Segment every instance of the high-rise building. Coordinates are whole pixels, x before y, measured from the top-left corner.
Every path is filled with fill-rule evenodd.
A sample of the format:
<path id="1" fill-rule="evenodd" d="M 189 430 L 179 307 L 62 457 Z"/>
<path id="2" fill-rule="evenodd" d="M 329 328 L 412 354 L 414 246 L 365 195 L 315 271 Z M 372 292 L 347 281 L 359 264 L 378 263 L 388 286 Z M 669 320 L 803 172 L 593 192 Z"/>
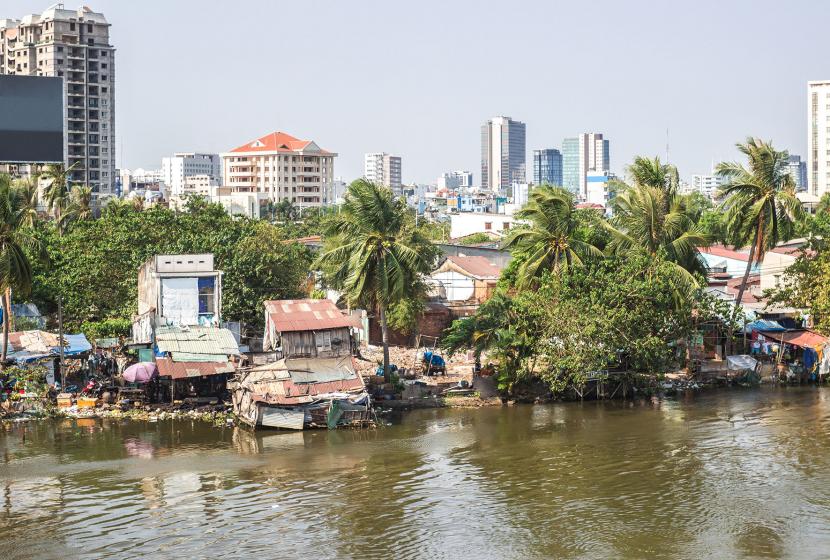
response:
<path id="1" fill-rule="evenodd" d="M 481 187 L 496 192 L 505 190 L 514 183 L 526 183 L 526 127 L 525 123 L 513 120 L 509 117 L 499 116 L 488 120 L 481 128 L 481 164 L 482 168 Z"/>
<path id="2" fill-rule="evenodd" d="M 791 176 L 795 185 L 797 192 L 802 192 L 807 190 L 807 165 L 805 161 L 803 161 L 799 155 L 790 155 L 787 167 L 787 171 Z"/>
<path id="3" fill-rule="evenodd" d="M 830 190 L 830 141 L 830 80 L 808 82 L 808 153 L 807 160 L 808 192 L 815 196 L 820 197 Z"/>
<path id="4" fill-rule="evenodd" d="M 563 180 L 564 186 L 579 196 L 583 200 L 587 199 L 587 177 L 589 173 L 599 174 L 610 173 L 610 142 L 599 133 L 582 133 L 577 137 L 563 139 Z"/>
<path id="5" fill-rule="evenodd" d="M 199 183 L 205 182 L 203 176 L 207 176 L 211 185 L 221 185 L 221 162 L 218 154 L 176 153 L 171 157 L 163 157 L 162 162 L 162 171 L 163 179 L 172 196 L 180 196 L 184 194 L 187 177 L 200 176 Z"/>
<path id="6" fill-rule="evenodd" d="M 364 177 L 368 180 L 388 187 L 393 190 L 396 194 L 400 194 L 402 185 L 402 179 L 401 158 L 384 152 L 377 152 L 375 153 L 366 153 L 364 157 Z"/>
<path id="7" fill-rule="evenodd" d="M 709 198 L 714 200 L 717 196 L 719 187 L 723 184 L 724 180 L 720 176 L 713 173 L 709 175 L 699 174 L 692 175 L 691 191 L 699 192 Z"/>
<path id="8" fill-rule="evenodd" d="M 565 138 L 562 144 L 562 159 L 563 179 L 562 186 L 573 193 L 575 195 L 579 195 L 580 191 L 580 159 L 579 138 Z"/>
<path id="9" fill-rule="evenodd" d="M 533 151 L 533 180 L 534 184 L 539 185 L 545 183 L 553 185 L 562 186 L 563 182 L 563 157 L 561 152 L 556 149 L 542 149 Z"/>
<path id="10" fill-rule="evenodd" d="M 239 192 L 254 192 L 265 193 L 274 201 L 288 200 L 300 207 L 318 207 L 332 202 L 333 164 L 337 154 L 322 149 L 313 141 L 301 140 L 282 132 L 274 132 L 222 154 L 224 186 Z"/>
<path id="11" fill-rule="evenodd" d="M 437 188 L 453 189 L 469 187 L 473 187 L 473 176 L 472 172 L 466 171 L 454 171 L 452 172 L 444 173 L 437 179 Z"/>
<path id="12" fill-rule="evenodd" d="M 116 182 L 115 163 L 115 50 L 109 40 L 109 24 L 102 13 L 96 13 L 85 7 L 74 10 L 63 9 L 63 4 L 56 4 L 40 14 L 25 15 L 21 20 L 0 19 L 0 74 L 8 74 L 63 77 L 66 91 L 66 164 L 74 167 L 70 177 L 72 182 L 88 185 L 96 196 L 113 193 Z"/>

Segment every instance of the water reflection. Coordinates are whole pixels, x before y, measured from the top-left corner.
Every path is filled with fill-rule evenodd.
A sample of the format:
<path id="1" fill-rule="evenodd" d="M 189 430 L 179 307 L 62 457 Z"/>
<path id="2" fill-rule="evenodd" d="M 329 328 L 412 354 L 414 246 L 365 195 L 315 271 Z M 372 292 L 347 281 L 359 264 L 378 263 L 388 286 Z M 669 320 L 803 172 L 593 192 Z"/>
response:
<path id="1" fill-rule="evenodd" d="M 67 421 L 4 426 L 0 434 L 0 544 L 7 558 L 90 557 L 259 557 L 372 558 L 468 557 L 485 558 L 699 558 L 821 557 L 830 544 L 830 482 L 828 465 L 830 390 L 774 389 L 705 394 L 668 400 L 466 410 L 431 410 L 409 414 L 393 427 L 379 430 L 285 433 L 212 428 L 196 422 Z"/>

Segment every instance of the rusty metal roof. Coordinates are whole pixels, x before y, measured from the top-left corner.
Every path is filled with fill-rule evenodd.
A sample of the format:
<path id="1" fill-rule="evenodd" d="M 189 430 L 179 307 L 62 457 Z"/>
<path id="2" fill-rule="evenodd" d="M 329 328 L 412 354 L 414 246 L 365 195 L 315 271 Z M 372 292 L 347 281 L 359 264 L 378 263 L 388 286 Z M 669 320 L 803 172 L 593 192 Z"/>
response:
<path id="1" fill-rule="evenodd" d="M 333 302 L 327 299 L 301 299 L 299 300 L 274 300 L 265 302 L 266 311 L 278 332 L 311 331 L 350 327 L 361 328 L 360 322 L 339 310 Z"/>
<path id="2" fill-rule="evenodd" d="M 156 364 L 158 369 L 159 375 L 163 377 L 167 376 L 173 379 L 178 379 L 192 377 L 208 376 L 235 372 L 235 366 L 229 362 L 175 362 L 169 358 L 156 358 Z"/>
<path id="3" fill-rule="evenodd" d="M 235 355 L 240 355 L 239 347 L 231 331 L 227 329 L 212 327 L 202 327 L 192 326 L 187 328 L 177 327 L 158 327 L 156 334 L 156 345 L 160 353 L 172 353 L 175 361 L 177 354 L 185 354 L 189 357 L 185 361 L 216 361 L 212 358 L 201 360 L 192 356 L 197 355 L 215 356 L 220 355 L 228 356 Z"/>

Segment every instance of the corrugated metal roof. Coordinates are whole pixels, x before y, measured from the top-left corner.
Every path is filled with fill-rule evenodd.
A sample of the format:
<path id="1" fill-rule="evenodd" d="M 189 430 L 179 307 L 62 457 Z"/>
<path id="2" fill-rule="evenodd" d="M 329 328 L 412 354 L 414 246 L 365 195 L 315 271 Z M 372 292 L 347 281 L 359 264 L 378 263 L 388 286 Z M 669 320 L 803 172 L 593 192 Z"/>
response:
<path id="1" fill-rule="evenodd" d="M 177 353 L 232 356 L 240 354 L 239 348 L 232 332 L 227 329 L 212 327 L 200 327 L 195 326 L 186 328 L 176 327 L 161 327 L 156 330 L 156 347 L 160 353 L 172 353 L 175 361 Z"/>
<path id="2" fill-rule="evenodd" d="M 226 362 L 175 362 L 169 358 L 157 358 L 156 363 L 158 370 L 160 376 L 166 376 L 175 379 L 215 375 L 235 372 L 235 367 L 232 363 Z"/>
<path id="3" fill-rule="evenodd" d="M 811 348 L 815 349 L 822 346 L 828 342 L 828 338 L 809 330 L 797 330 L 799 331 L 777 332 L 763 332 L 764 336 L 790 344 L 805 348 Z"/>
<path id="4" fill-rule="evenodd" d="M 361 391 L 365 388 L 362 378 L 355 372 L 351 357 L 347 358 L 303 359 L 280 360 L 274 363 L 258 367 L 243 375 L 241 382 L 242 386 L 252 393 L 252 400 L 259 402 L 285 405 L 312 402 L 317 396 L 332 393 L 347 393 Z"/>
<path id="5" fill-rule="evenodd" d="M 355 319 L 339 310 L 333 302 L 327 299 L 302 299 L 300 300 L 274 300 L 265 302 L 266 311 L 278 332 L 310 331 L 340 328 L 361 327 L 360 323 Z"/>

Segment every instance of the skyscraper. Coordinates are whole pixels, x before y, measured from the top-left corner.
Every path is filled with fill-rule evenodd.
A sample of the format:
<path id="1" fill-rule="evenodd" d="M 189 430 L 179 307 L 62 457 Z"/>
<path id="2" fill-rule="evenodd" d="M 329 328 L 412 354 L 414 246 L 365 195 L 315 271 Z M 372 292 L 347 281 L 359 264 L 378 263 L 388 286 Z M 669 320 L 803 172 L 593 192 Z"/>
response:
<path id="1" fill-rule="evenodd" d="M 601 174 L 610 172 L 610 142 L 599 133 L 582 133 L 577 137 L 563 139 L 563 185 L 584 200 L 587 198 L 587 173 Z"/>
<path id="2" fill-rule="evenodd" d="M 800 158 L 802 156 L 790 154 L 787 166 L 787 171 L 791 176 L 795 185 L 797 192 L 802 192 L 807 190 L 807 164 Z"/>
<path id="3" fill-rule="evenodd" d="M 830 98 L 830 80 L 808 82 L 808 155 L 807 159 L 808 193 L 820 197 L 827 192 L 830 181 L 830 156 L 828 152 L 830 148 Z"/>
<path id="4" fill-rule="evenodd" d="M 563 179 L 562 186 L 577 196 L 580 192 L 580 159 L 579 138 L 565 138 L 562 144 L 562 159 Z"/>
<path id="5" fill-rule="evenodd" d="M 114 48 L 109 41 L 109 24 L 103 14 L 94 12 L 87 7 L 71 10 L 63 9 L 63 4 L 56 4 L 40 14 L 25 15 L 21 20 L 0 19 L 0 74 L 8 74 L 63 77 L 66 91 L 66 127 L 67 165 L 74 166 L 71 176 L 71 182 L 88 185 L 96 196 L 113 193 L 116 181 L 115 163 L 115 106 Z"/>
<path id="6" fill-rule="evenodd" d="M 513 120 L 509 117 L 499 116 L 486 121 L 481 129 L 481 164 L 482 168 L 481 187 L 493 191 L 505 190 L 513 183 L 526 183 L 526 127 L 525 123 Z"/>
<path id="7" fill-rule="evenodd" d="M 210 184 L 221 185 L 221 162 L 219 154 L 205 154 L 204 153 L 176 153 L 171 157 L 162 157 L 162 169 L 163 179 L 171 195 L 178 196 L 183 194 L 186 181 L 189 177 L 198 176 L 207 176 Z"/>
<path id="8" fill-rule="evenodd" d="M 542 149 L 533 151 L 533 182 L 537 185 L 545 183 L 561 186 L 563 182 L 563 157 L 561 152 L 556 149 Z"/>
<path id="9" fill-rule="evenodd" d="M 366 153 L 364 157 L 364 177 L 368 180 L 388 187 L 398 194 L 401 192 L 402 182 L 402 177 L 401 158 L 384 152 Z"/>

